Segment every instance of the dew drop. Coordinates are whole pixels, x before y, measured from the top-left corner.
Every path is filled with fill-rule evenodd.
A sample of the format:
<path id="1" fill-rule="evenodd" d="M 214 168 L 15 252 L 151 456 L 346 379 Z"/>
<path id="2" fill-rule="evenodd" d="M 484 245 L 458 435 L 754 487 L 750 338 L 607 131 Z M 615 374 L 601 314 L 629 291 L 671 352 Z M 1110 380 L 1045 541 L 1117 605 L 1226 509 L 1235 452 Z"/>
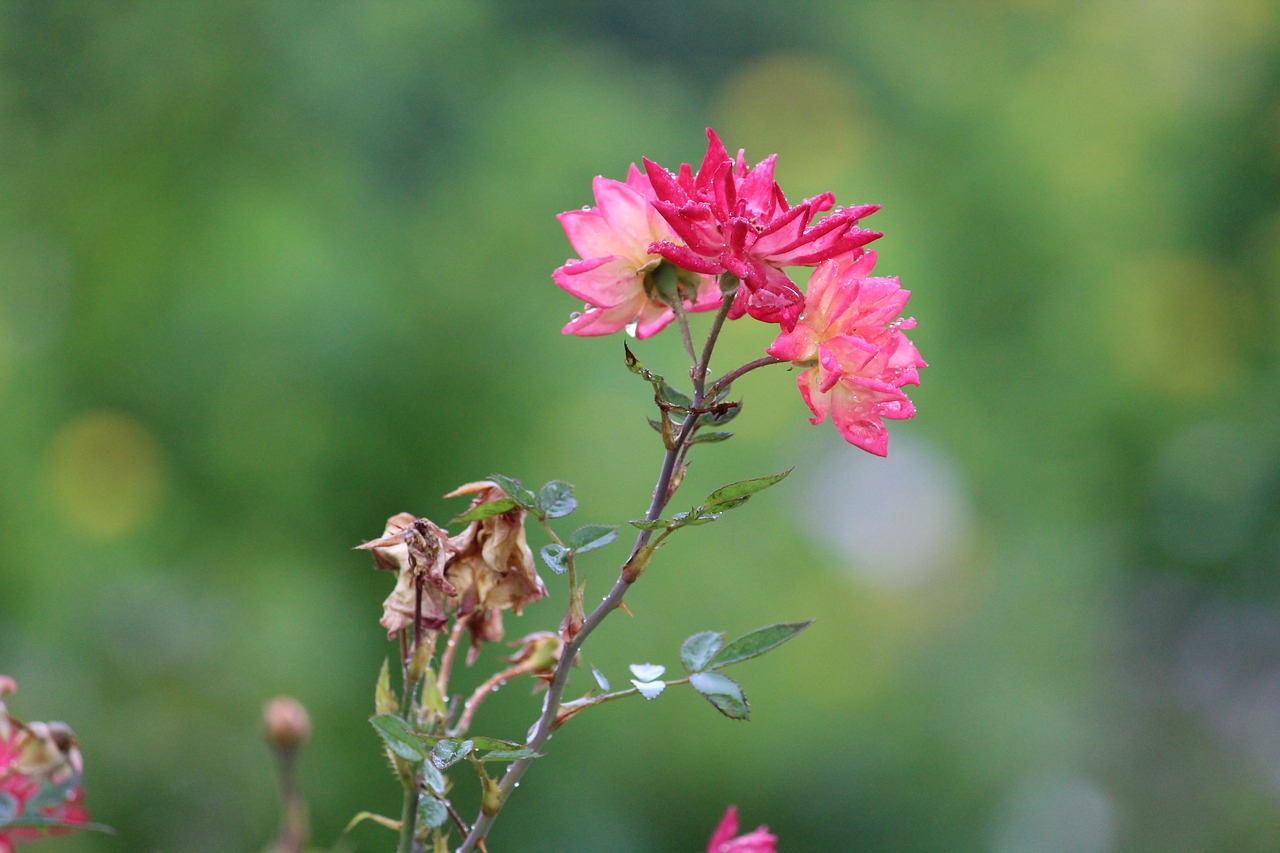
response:
<path id="1" fill-rule="evenodd" d="M 590 205 L 585 205 L 580 209 L 584 212 L 589 211 L 592 209 Z"/>
<path id="2" fill-rule="evenodd" d="M 638 320 L 628 323 L 625 329 L 627 335 L 633 338 L 637 337 L 636 336 L 636 332 L 638 325 Z"/>
<path id="3" fill-rule="evenodd" d="M 575 311 L 570 313 L 569 317 L 571 321 L 577 320 L 582 316 L 582 312 Z"/>

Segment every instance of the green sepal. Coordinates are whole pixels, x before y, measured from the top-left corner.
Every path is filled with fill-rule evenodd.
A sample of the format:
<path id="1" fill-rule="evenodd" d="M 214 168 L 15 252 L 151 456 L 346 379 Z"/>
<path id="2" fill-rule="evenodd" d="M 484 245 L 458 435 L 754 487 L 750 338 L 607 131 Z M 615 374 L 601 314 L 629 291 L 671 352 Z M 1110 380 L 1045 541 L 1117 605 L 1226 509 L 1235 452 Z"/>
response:
<path id="1" fill-rule="evenodd" d="M 370 820 L 380 825 L 397 832 L 401 831 L 401 822 L 397 820 L 367 811 L 361 811 L 355 815 L 343 830 L 343 834 L 348 833 L 358 824 L 366 820 Z"/>
<path id="2" fill-rule="evenodd" d="M 767 488 L 783 480 L 790 474 L 792 468 L 782 473 L 739 481 L 727 485 L 717 489 L 708 495 L 705 504 L 709 509 L 731 509 L 741 505 L 750 496 Z"/>
<path id="3" fill-rule="evenodd" d="M 455 517 L 448 523 L 453 524 L 477 521 L 492 517 L 508 511 L 517 506 L 517 501 L 511 497 L 507 497 L 479 505 L 466 512 Z"/>
<path id="4" fill-rule="evenodd" d="M 613 542 L 617 537 L 617 527 L 606 525 L 586 525 L 574 531 L 569 537 L 567 543 L 568 547 L 578 554 L 589 552 L 603 547 Z"/>
<path id="5" fill-rule="evenodd" d="M 568 559 L 570 552 L 565 546 L 553 543 L 542 546 L 539 553 L 543 560 L 550 569 L 557 574 L 562 574 L 568 570 Z"/>
<path id="6" fill-rule="evenodd" d="M 384 659 L 375 687 L 375 713 L 379 715 L 395 715 L 399 709 L 399 701 L 391 687 L 390 680 L 389 661 Z"/>
<path id="7" fill-rule="evenodd" d="M 722 632 L 704 631 L 688 637 L 681 646 L 680 655 L 681 661 L 686 670 L 691 673 L 703 671 L 723 644 L 724 636 Z"/>
<path id="8" fill-rule="evenodd" d="M 689 682 L 696 691 L 710 702 L 716 709 L 729 718 L 745 720 L 749 718 L 749 705 L 740 687 L 731 679 L 719 672 L 701 672 L 690 675 Z"/>
<path id="9" fill-rule="evenodd" d="M 711 660 L 706 666 L 710 669 L 717 669 L 761 655 L 786 642 L 811 625 L 815 621 L 811 619 L 803 622 L 774 624 L 748 633 L 725 645 Z"/>
<path id="10" fill-rule="evenodd" d="M 538 511 L 547 518 L 557 518 L 566 516 L 572 513 L 577 506 L 572 484 L 559 480 L 551 480 L 540 489 L 536 502 Z"/>
<path id="11" fill-rule="evenodd" d="M 630 349 L 628 345 L 624 341 L 624 363 L 629 371 L 646 379 L 654 386 L 655 394 L 659 393 L 660 388 L 664 381 L 664 377 L 661 375 L 649 370 L 643 366 Z"/>

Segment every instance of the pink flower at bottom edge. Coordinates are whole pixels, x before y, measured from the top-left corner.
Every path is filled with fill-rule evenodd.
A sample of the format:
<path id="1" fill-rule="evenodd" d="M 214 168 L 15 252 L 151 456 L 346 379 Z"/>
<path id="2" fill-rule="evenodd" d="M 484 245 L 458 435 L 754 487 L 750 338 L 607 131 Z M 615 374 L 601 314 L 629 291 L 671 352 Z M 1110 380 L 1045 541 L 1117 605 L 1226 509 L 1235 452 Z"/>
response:
<path id="1" fill-rule="evenodd" d="M 766 826 L 762 825 L 750 833 L 735 837 L 738 830 L 738 819 L 736 807 L 730 805 L 707 846 L 707 853 L 777 853 L 777 838 L 769 832 Z"/>

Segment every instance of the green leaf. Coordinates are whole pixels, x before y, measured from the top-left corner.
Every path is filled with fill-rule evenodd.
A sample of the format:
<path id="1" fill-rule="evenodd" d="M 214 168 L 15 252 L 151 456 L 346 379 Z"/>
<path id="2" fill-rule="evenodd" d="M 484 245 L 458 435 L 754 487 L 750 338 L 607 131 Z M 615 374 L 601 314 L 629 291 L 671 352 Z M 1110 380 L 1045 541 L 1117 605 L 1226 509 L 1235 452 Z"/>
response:
<path id="1" fill-rule="evenodd" d="M 606 525 L 586 525 L 574 531 L 568 539 L 568 546 L 576 553 L 586 553 L 603 547 L 613 542 L 617 537 L 617 527 Z"/>
<path id="2" fill-rule="evenodd" d="M 534 509 L 536 502 L 536 497 L 532 492 L 521 485 L 520 481 L 500 474 L 489 474 L 487 479 L 497 484 L 518 505 L 527 510 Z"/>
<path id="3" fill-rule="evenodd" d="M 702 425 L 710 425 L 721 426 L 728 423 L 738 416 L 742 410 L 742 400 L 729 403 L 725 403 L 718 399 L 712 405 L 713 410 L 700 416 L 698 423 Z M 727 395 L 729 389 L 725 389 L 720 395 Z"/>
<path id="4" fill-rule="evenodd" d="M 507 497 L 479 505 L 466 512 L 459 515 L 452 519 L 450 524 L 467 523 L 492 517 L 508 511 L 517 506 L 517 502 L 513 498 Z"/>
<path id="5" fill-rule="evenodd" d="M 367 811 L 362 811 L 355 815 L 344 829 L 343 834 L 348 833 L 357 825 L 366 820 L 371 820 L 378 824 L 399 833 L 401 826 L 400 821 Z"/>
<path id="6" fill-rule="evenodd" d="M 439 770 L 444 770 L 466 757 L 474 748 L 474 740 L 459 740 L 452 738 L 437 741 L 431 752 L 431 761 Z"/>
<path id="7" fill-rule="evenodd" d="M 441 800 L 429 795 L 419 796 L 417 824 L 420 829 L 431 829 L 441 826 L 449 817 L 446 805 Z"/>
<path id="8" fill-rule="evenodd" d="M 792 469 L 778 474 L 735 482 L 713 491 L 706 499 L 706 507 L 711 508 L 727 509 L 734 508 L 744 502 L 746 498 L 779 482 L 790 474 Z"/>
<path id="9" fill-rule="evenodd" d="M 479 760 L 483 762 L 498 761 L 512 761 L 521 759 L 541 757 L 541 754 L 527 747 L 519 747 L 521 748 L 506 750 L 492 750 L 480 756 Z"/>
<path id="10" fill-rule="evenodd" d="M 662 433 L 663 431 L 663 422 L 652 418 L 646 418 L 649 425 L 657 432 Z"/>
<path id="11" fill-rule="evenodd" d="M 381 715 L 385 714 L 392 715 L 398 711 L 398 700 L 390 685 L 389 661 L 385 658 L 375 686 L 375 713 Z"/>
<path id="12" fill-rule="evenodd" d="M 431 761 L 425 761 L 420 767 L 423 783 L 429 790 L 438 795 L 442 796 L 444 795 L 447 784 L 443 775 Z"/>
<path id="13" fill-rule="evenodd" d="M 692 399 L 684 393 L 663 381 L 662 381 L 658 389 L 658 393 L 661 399 L 680 409 L 688 410 L 692 407 L 693 403 Z"/>
<path id="14" fill-rule="evenodd" d="M 749 705 L 740 687 L 731 679 L 718 672 L 699 672 L 691 675 L 689 679 L 691 686 L 725 716 L 735 719 L 749 719 Z"/>
<path id="15" fill-rule="evenodd" d="M 761 655 L 789 640 L 812 624 L 813 619 L 802 622 L 774 624 L 748 633 L 736 639 L 725 646 L 713 657 L 708 666 L 712 669 L 717 669 Z"/>
<path id="16" fill-rule="evenodd" d="M 488 750 L 510 750 L 523 748 L 525 744 L 488 737 L 479 736 L 470 738 L 473 742 L 475 751 Z"/>
<path id="17" fill-rule="evenodd" d="M 537 496 L 537 509 L 548 518 L 557 518 L 566 516 L 573 512 L 577 505 L 572 484 L 558 480 L 552 480 L 544 485 Z"/>
<path id="18" fill-rule="evenodd" d="M 697 526 L 713 522 L 719 519 L 722 513 L 718 512 L 707 512 L 704 507 L 695 507 L 683 521 L 681 526 Z"/>
<path id="19" fill-rule="evenodd" d="M 682 645 L 680 652 L 681 661 L 686 670 L 692 673 L 704 670 L 711 659 L 722 646 L 724 637 L 723 632 L 705 631 L 690 636 Z"/>
<path id="20" fill-rule="evenodd" d="M 644 664 L 633 664 L 628 667 L 634 676 L 641 681 L 646 682 L 654 681 L 661 677 L 665 672 L 665 667 L 657 664 L 646 663 Z"/>
<path id="21" fill-rule="evenodd" d="M 732 437 L 735 434 L 731 432 L 716 432 L 699 432 L 688 442 L 691 444 L 720 442 Z"/>
<path id="22" fill-rule="evenodd" d="M 659 519 L 651 521 L 643 519 L 635 520 L 628 521 L 631 525 L 642 530 L 652 530 L 663 529 L 669 526 L 671 522 L 663 519 Z"/>
<path id="23" fill-rule="evenodd" d="M 407 761 L 418 762 L 426 760 L 429 754 L 428 749 L 422 742 L 422 738 L 410 729 L 404 720 L 394 714 L 380 714 L 370 718 L 370 722 L 390 752 Z"/>
<path id="24" fill-rule="evenodd" d="M 540 548 L 540 555 L 548 567 L 557 574 L 562 574 L 567 571 L 569 550 L 562 545 L 551 543 Z"/>

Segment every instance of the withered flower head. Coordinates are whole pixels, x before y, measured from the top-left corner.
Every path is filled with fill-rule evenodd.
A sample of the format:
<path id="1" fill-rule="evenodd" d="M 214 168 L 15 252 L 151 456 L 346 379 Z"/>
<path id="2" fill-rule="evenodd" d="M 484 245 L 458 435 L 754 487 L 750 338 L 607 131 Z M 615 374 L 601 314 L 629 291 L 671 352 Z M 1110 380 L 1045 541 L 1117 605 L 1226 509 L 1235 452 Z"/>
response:
<path id="1" fill-rule="evenodd" d="M 389 518 L 382 537 L 355 547 L 372 552 L 377 569 L 397 572 L 397 586 L 384 602 L 384 614 L 381 621 L 390 639 L 399 631 L 414 624 L 415 610 L 419 607 L 423 628 L 437 631 L 446 623 L 446 598 L 458 592 L 445 576 L 446 568 L 456 552 L 446 532 L 429 520 L 417 518 L 408 513 L 401 513 Z"/>
<path id="2" fill-rule="evenodd" d="M 496 611 L 510 608 L 518 615 L 525 605 L 547 595 L 545 585 L 537 573 L 533 555 L 527 541 L 524 523 L 528 511 L 518 506 L 506 512 L 473 522 L 449 543 L 458 553 L 446 571 L 447 577 L 457 589 L 459 614 L 465 615 L 478 611 L 494 611 L 471 624 L 473 647 L 483 640 L 494 641 L 502 637 L 501 617 Z M 465 484 L 444 497 L 472 494 L 471 508 L 508 497 L 496 483 L 487 480 Z"/>

